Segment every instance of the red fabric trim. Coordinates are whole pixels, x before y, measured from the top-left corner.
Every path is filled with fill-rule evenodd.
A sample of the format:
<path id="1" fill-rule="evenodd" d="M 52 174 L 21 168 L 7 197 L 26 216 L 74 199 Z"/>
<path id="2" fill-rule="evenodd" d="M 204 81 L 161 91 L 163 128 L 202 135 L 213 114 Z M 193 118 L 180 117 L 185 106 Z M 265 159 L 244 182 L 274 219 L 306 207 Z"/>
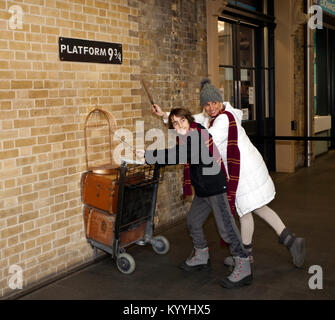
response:
<path id="1" fill-rule="evenodd" d="M 236 211 L 235 200 L 236 202 L 236 193 L 238 185 L 239 180 L 240 166 L 240 152 L 238 146 L 238 134 L 237 125 L 234 116 L 229 112 L 225 110 L 221 110 L 217 116 L 210 121 L 209 129 L 213 124 L 215 120 L 218 116 L 222 114 L 226 114 L 228 118 L 229 122 L 228 136 L 227 153 L 227 159 L 228 167 L 229 179 L 227 179 L 228 185 L 228 192 L 227 194 L 232 213 L 235 215 Z"/>

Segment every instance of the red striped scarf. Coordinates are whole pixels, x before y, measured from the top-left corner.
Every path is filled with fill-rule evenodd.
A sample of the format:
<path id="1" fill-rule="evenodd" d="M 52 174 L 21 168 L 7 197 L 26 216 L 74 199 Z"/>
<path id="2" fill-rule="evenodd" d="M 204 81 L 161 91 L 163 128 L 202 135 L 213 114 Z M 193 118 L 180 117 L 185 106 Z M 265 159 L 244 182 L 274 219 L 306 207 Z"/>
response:
<path id="1" fill-rule="evenodd" d="M 229 177 L 227 177 L 228 187 L 227 197 L 231 208 L 232 213 L 235 214 L 236 212 L 236 208 L 235 204 L 237 187 L 238 187 L 240 168 L 240 152 L 238 146 L 238 134 L 237 125 L 234 116 L 229 111 L 221 110 L 217 116 L 213 118 L 210 122 L 209 128 L 212 126 L 215 120 L 218 116 L 222 114 L 226 114 L 228 118 L 229 122 L 228 137 L 227 154 L 227 158 L 228 168 Z"/>

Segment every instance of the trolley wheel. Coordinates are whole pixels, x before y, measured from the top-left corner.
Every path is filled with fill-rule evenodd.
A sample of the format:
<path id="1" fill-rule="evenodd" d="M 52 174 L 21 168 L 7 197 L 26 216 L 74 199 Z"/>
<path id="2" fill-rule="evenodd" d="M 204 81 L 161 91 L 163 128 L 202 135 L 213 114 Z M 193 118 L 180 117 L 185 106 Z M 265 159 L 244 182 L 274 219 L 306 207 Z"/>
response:
<path id="1" fill-rule="evenodd" d="M 152 242 L 152 247 L 154 251 L 158 254 L 162 255 L 167 253 L 169 251 L 170 245 L 168 239 L 163 236 L 157 236 L 153 238 L 151 244 Z"/>
<path id="2" fill-rule="evenodd" d="M 116 262 L 118 270 L 122 273 L 126 274 L 130 274 L 134 272 L 136 266 L 134 258 L 129 254 L 127 253 L 121 253 L 117 258 Z"/>

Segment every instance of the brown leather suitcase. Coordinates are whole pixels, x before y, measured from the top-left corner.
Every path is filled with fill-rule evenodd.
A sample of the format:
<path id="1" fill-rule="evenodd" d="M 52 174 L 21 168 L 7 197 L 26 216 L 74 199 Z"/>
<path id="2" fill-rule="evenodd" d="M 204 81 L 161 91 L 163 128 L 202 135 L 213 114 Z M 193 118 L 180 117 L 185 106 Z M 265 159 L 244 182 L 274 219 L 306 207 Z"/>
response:
<path id="1" fill-rule="evenodd" d="M 81 182 L 81 186 L 82 202 L 85 204 L 113 214 L 117 213 L 118 195 L 119 184 L 116 181 L 117 175 L 116 168 L 115 172 L 109 175 L 102 175 L 94 173 L 90 171 L 86 172 L 82 174 Z M 140 183 L 145 177 L 144 171 L 139 173 L 132 175 L 127 176 L 125 183 L 125 185 Z"/>
<path id="2" fill-rule="evenodd" d="M 81 188 L 82 202 L 87 205 L 100 209 L 111 214 L 115 214 L 117 212 L 118 192 L 118 185 L 116 182 L 116 173 L 109 175 L 100 175 L 89 171 L 82 174 L 81 183 Z"/>
<path id="3" fill-rule="evenodd" d="M 87 238 L 98 242 L 111 247 L 115 239 L 115 235 L 114 230 L 116 215 L 111 215 L 91 207 L 84 206 L 84 211 L 85 233 Z M 123 246 L 141 239 L 144 237 L 146 228 L 147 220 L 137 225 L 133 225 L 131 229 L 125 230 L 120 233 L 120 246 Z"/>
<path id="4" fill-rule="evenodd" d="M 115 238 L 114 233 L 115 215 L 111 215 L 97 210 L 88 206 L 84 206 L 84 213 L 85 231 L 86 237 L 93 240 L 103 244 L 107 246 L 112 246 Z"/>
<path id="5" fill-rule="evenodd" d="M 147 222 L 144 222 L 136 226 L 133 226 L 132 228 L 125 231 L 122 231 L 120 234 L 120 242 L 121 246 L 123 246 L 142 239 L 144 237 L 146 228 Z"/>

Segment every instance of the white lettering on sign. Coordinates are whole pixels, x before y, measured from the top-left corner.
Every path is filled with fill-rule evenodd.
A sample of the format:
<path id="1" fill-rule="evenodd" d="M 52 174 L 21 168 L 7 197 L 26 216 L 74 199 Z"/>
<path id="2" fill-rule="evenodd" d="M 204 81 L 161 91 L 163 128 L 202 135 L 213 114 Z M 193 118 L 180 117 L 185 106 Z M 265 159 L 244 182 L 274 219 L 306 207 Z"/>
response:
<path id="1" fill-rule="evenodd" d="M 66 45 L 65 44 L 61 44 L 61 52 L 63 53 L 66 48 Z"/>
<path id="2" fill-rule="evenodd" d="M 88 54 L 92 56 L 107 56 L 107 53 L 109 57 L 109 61 L 113 59 L 113 56 L 120 61 L 122 60 L 121 51 L 120 53 L 117 49 L 109 48 L 108 51 L 104 48 L 93 47 L 81 46 L 77 46 L 75 45 L 73 46 L 62 44 L 60 46 L 61 53 L 73 54 L 82 55 L 86 55 Z"/>

